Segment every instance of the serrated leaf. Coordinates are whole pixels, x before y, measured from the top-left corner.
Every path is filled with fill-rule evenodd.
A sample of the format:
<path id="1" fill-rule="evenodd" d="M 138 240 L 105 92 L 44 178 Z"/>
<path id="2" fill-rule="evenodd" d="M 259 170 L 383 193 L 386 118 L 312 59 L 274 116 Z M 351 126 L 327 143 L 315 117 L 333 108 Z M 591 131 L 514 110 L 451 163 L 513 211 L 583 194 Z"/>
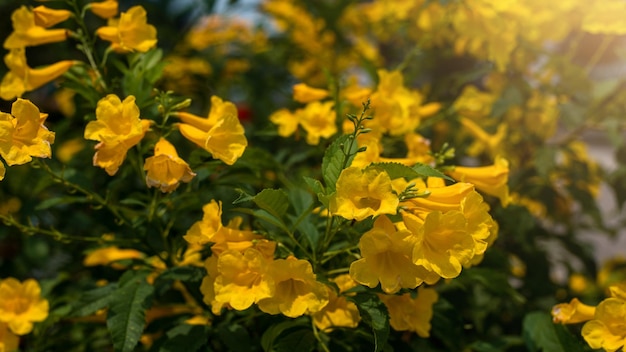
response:
<path id="1" fill-rule="evenodd" d="M 324 193 L 325 193 L 325 191 L 324 187 L 320 181 L 319 180 L 308 177 L 304 177 L 305 182 L 309 187 L 315 194 Z"/>
<path id="2" fill-rule="evenodd" d="M 84 292 L 71 315 L 81 317 L 93 314 L 99 310 L 107 307 L 113 297 L 113 293 L 118 289 L 118 283 L 112 283 L 89 291 Z"/>
<path id="3" fill-rule="evenodd" d="M 585 350 L 583 346 L 579 341 L 575 339 L 573 335 L 566 331 L 562 325 L 553 323 L 551 317 L 548 313 L 541 311 L 536 311 L 526 315 L 523 321 L 523 336 L 529 351 L 572 352 L 581 352 Z"/>
<path id="4" fill-rule="evenodd" d="M 181 324 L 167 331 L 166 336 L 166 340 L 160 348 L 159 352 L 176 352 L 181 351 L 190 352 L 194 352 L 200 349 L 207 341 L 207 327 L 203 325 L 195 325 Z"/>
<path id="5" fill-rule="evenodd" d="M 331 193 L 336 190 L 336 182 L 344 166 L 349 167 L 358 149 L 357 143 L 352 135 L 342 135 L 331 143 L 331 144 L 326 150 L 322 162 L 322 174 L 327 192 Z M 351 155 L 350 157 L 346 157 L 346 155 Z"/>
<path id="6" fill-rule="evenodd" d="M 363 322 L 371 327 L 374 335 L 375 345 L 375 352 L 383 351 L 383 350 L 388 338 L 390 329 L 388 312 L 386 307 L 377 295 L 369 293 L 365 293 L 354 296 L 345 297 L 356 304 Z"/>
<path id="7" fill-rule="evenodd" d="M 271 326 L 266 330 L 261 338 L 261 346 L 265 352 L 273 351 L 274 346 L 275 342 L 279 335 L 280 335 L 287 330 L 293 328 L 300 326 L 307 326 L 308 322 L 303 319 L 297 319 L 293 320 L 288 320 Z"/>
<path id="8" fill-rule="evenodd" d="M 287 195 L 285 191 L 280 189 L 264 189 L 253 198 L 254 203 L 262 209 L 273 215 L 278 218 L 281 218 L 286 212 L 289 206 L 289 200 Z"/>
<path id="9" fill-rule="evenodd" d="M 413 170 L 417 172 L 420 176 L 418 177 L 432 177 L 443 178 L 449 181 L 454 182 L 455 182 L 455 180 L 430 166 L 425 164 L 419 163 L 418 163 L 412 167 Z"/>
<path id="10" fill-rule="evenodd" d="M 154 287 L 145 280 L 151 271 L 127 271 L 120 279 L 117 290 L 113 292 L 109 307 L 107 319 L 107 327 L 111 335 L 114 348 L 116 351 L 127 352 L 133 351 L 139 340 L 144 329 L 145 321 L 145 311 L 149 306 Z"/>

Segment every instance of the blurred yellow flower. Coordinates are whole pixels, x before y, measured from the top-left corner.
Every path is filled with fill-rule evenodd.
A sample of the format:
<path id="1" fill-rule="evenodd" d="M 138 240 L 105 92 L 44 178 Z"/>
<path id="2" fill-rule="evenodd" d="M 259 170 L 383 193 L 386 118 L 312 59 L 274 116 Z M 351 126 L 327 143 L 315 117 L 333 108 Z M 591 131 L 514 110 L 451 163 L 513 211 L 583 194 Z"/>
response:
<path id="1" fill-rule="evenodd" d="M 118 0 L 104 0 L 106 1 L 93 2 L 88 5 L 89 9 L 96 15 L 101 18 L 106 19 L 110 19 L 118 14 Z"/>
<path id="2" fill-rule="evenodd" d="M 59 146 L 58 146 L 55 154 L 57 159 L 64 163 L 68 163 L 73 157 L 85 147 L 85 139 L 78 137 L 71 139 L 67 140 Z"/>
<path id="3" fill-rule="evenodd" d="M 96 152 L 93 159 L 93 164 L 102 168 L 111 176 L 116 173 L 126 157 L 127 151 L 138 143 L 144 136 L 150 125 L 150 120 L 141 120 L 139 116 L 140 112 L 135 102 L 135 96 L 127 96 L 122 102 L 118 96 L 113 94 L 109 94 L 98 102 L 96 110 L 96 121 L 92 121 L 87 124 L 84 134 L 84 139 L 95 140 L 100 142 L 95 146 Z"/>
<path id="4" fill-rule="evenodd" d="M 306 136 L 306 142 L 311 145 L 318 145 L 320 138 L 330 138 L 337 132 L 336 119 L 336 114 L 333 107 L 333 102 L 319 102 L 315 101 L 308 104 L 303 108 L 298 110 L 294 113 L 300 124 L 307 133 Z"/>
<path id="5" fill-rule="evenodd" d="M 25 48 L 11 49 L 8 54 L 4 56 L 4 61 L 9 70 L 2 79 L 0 83 L 0 98 L 7 100 L 11 100 L 17 97 L 21 97 L 24 93 L 32 91 L 54 80 L 62 75 L 72 66 L 77 62 L 66 59 L 41 68 L 33 68 L 29 67 L 26 61 Z"/>
<path id="6" fill-rule="evenodd" d="M 330 201 L 329 210 L 332 215 L 337 215 L 349 220 L 354 219 L 360 221 L 372 216 L 377 216 L 381 214 L 396 214 L 399 201 L 398 197 L 393 191 L 391 180 L 388 174 L 383 170 L 373 167 L 362 169 L 355 167 L 350 167 L 342 170 L 336 184 L 336 192 Z"/>
<path id="7" fill-rule="evenodd" d="M 327 290 L 329 294 L 329 303 L 321 310 L 313 314 L 313 320 L 318 329 L 329 332 L 335 327 L 340 327 L 355 328 L 361 319 L 356 304 L 347 300 L 345 296 L 339 294 L 333 289 L 327 286 Z M 338 285 L 340 294 L 358 285 L 349 275 L 344 274 L 330 280 Z"/>
<path id="8" fill-rule="evenodd" d="M 63 29 L 47 29 L 41 24 L 48 24 L 60 19 L 58 18 L 49 20 L 49 23 L 44 23 L 47 21 L 41 18 L 41 11 L 38 17 L 27 6 L 22 6 L 13 12 L 11 18 L 14 31 L 8 36 L 4 42 L 4 49 L 16 49 L 23 48 L 27 46 L 33 46 L 64 41 L 67 37 L 67 30 Z"/>
<path id="9" fill-rule="evenodd" d="M 299 83 L 293 86 L 293 99 L 298 102 L 303 103 L 308 103 L 321 100 L 329 96 L 329 91 L 324 89 L 314 88 L 307 85 L 303 83 Z"/>
<path id="10" fill-rule="evenodd" d="M 17 335 L 25 335 L 32 331 L 34 322 L 40 322 L 45 320 L 48 315 L 49 305 L 47 300 L 41 297 L 41 289 L 38 282 L 33 279 L 28 279 L 23 282 L 11 277 L 0 281 L 0 322 L 7 324 L 11 332 Z"/>
<path id="11" fill-rule="evenodd" d="M 177 116 L 184 122 L 178 125 L 179 130 L 183 136 L 209 152 L 215 158 L 220 160 L 229 165 L 234 164 L 239 157 L 241 157 L 247 146 L 247 140 L 244 133 L 245 131 L 238 118 L 236 106 L 230 102 L 224 101 L 216 96 L 211 96 L 211 108 L 208 117 L 204 118 L 188 113 L 178 111 Z"/>
<path id="12" fill-rule="evenodd" d="M 269 118 L 271 122 L 278 126 L 278 132 L 279 136 L 284 137 L 288 137 L 295 133 L 297 130 L 299 123 L 298 117 L 293 113 L 287 109 L 283 108 L 272 113 Z"/>
<path id="13" fill-rule="evenodd" d="M 458 181 L 471 183 L 475 185 L 478 190 L 492 196 L 499 198 L 502 205 L 507 206 L 510 200 L 508 184 L 509 164 L 505 158 L 500 157 L 496 157 L 493 165 L 478 167 L 468 167 L 456 166 L 446 173 Z"/>
<path id="14" fill-rule="evenodd" d="M 423 267 L 414 264 L 411 256 L 416 239 L 410 231 L 405 230 L 397 231 L 388 216 L 380 216 L 376 220 L 372 229 L 361 236 L 359 246 L 362 258 L 355 261 L 350 265 L 350 275 L 357 283 L 373 288 L 380 284 L 383 291 L 389 294 L 396 293 L 402 288 L 413 289 L 426 281 L 432 284 L 439 279 L 438 275 L 433 275 Z"/>
<path id="15" fill-rule="evenodd" d="M 459 275 L 463 267 L 474 255 L 475 244 L 472 236 L 467 233 L 467 221 L 463 214 L 459 211 L 452 210 L 447 212 L 434 211 L 428 214 L 424 222 L 412 214 L 403 214 L 403 221 L 409 231 L 417 237 L 413 248 L 412 257 L 413 263 L 424 267 L 428 270 L 436 273 L 444 278 L 453 278 Z"/>
<path id="16" fill-rule="evenodd" d="M 602 348 L 608 352 L 613 352 L 619 350 L 625 345 L 626 339 L 626 306 L 626 301 L 618 298 L 607 298 L 598 304 L 595 312 L 594 319 L 585 323 L 582 329 L 582 335 L 592 349 L 597 349 Z"/>
<path id="17" fill-rule="evenodd" d="M 122 249 L 116 246 L 99 248 L 88 253 L 83 260 L 83 265 L 88 267 L 101 265 L 105 266 L 121 260 L 138 259 L 142 258 L 145 256 L 142 252 L 132 249 Z M 119 265 L 110 265 L 114 268 L 118 269 L 122 269 L 126 267 Z"/>
<path id="18" fill-rule="evenodd" d="M 41 5 L 36 7 L 32 11 L 34 15 L 35 25 L 43 27 L 48 28 L 64 21 L 71 17 L 72 13 L 68 10 L 62 9 L 54 9 Z"/>
<path id="19" fill-rule="evenodd" d="M 617 35 L 622 35 L 626 34 L 626 24 L 624 23 L 623 16 L 626 11 L 626 3 L 620 0 L 604 0 L 601 6 L 588 6 L 582 22 L 582 30 L 586 32 L 594 34 Z"/>
<path id="20" fill-rule="evenodd" d="M 388 310 L 390 320 L 389 322 L 392 328 L 397 331 L 409 331 L 416 332 L 420 337 L 425 338 L 430 337 L 431 321 L 433 314 L 433 305 L 438 299 L 438 295 L 436 291 L 430 288 L 420 287 L 417 292 L 417 297 L 413 299 L 411 293 L 406 293 L 402 295 L 390 295 L 378 294 Z"/>
<path id="21" fill-rule="evenodd" d="M 6 323 L 0 323 L 0 351 L 5 352 L 9 352 L 18 351 L 19 343 L 19 337 L 10 331 Z"/>
<path id="22" fill-rule="evenodd" d="M 6 169 L 4 165 L 4 163 L 0 162 L 0 181 L 4 179 L 6 173 Z"/>
<path id="23" fill-rule="evenodd" d="M 583 304 L 577 298 L 573 298 L 569 303 L 561 303 L 554 306 L 551 312 L 554 323 L 570 324 L 574 324 L 588 321 L 594 318 L 596 307 Z"/>
<path id="24" fill-rule="evenodd" d="M 24 164 L 31 161 L 32 157 L 49 158 L 51 155 L 51 145 L 54 141 L 55 133 L 50 131 L 43 125 L 48 115 L 40 113 L 39 109 L 29 100 L 21 99 L 17 99 L 12 105 L 11 113 L 0 112 L 0 154 L 4 159 L 8 166 Z"/>
<path id="25" fill-rule="evenodd" d="M 314 313 L 320 311 L 328 302 L 328 292 L 325 285 L 317 281 L 311 265 L 308 261 L 294 258 L 296 257 L 291 256 L 285 259 L 280 259 L 273 261 L 270 271 L 275 283 L 275 290 L 273 296 L 259 301 L 258 305 L 261 311 L 270 314 L 277 314 L 281 313 L 288 317 L 294 318 L 302 315 L 306 313 Z"/>
<path id="26" fill-rule="evenodd" d="M 154 47 L 157 42 L 157 32 L 154 26 L 147 24 L 147 14 L 145 10 L 142 6 L 133 6 L 128 11 L 121 13 L 120 18 L 116 20 L 110 19 L 108 25 L 97 29 L 96 34 L 102 39 L 111 42 L 111 47 L 114 51 L 123 53 L 133 51 L 146 52 Z"/>
<path id="27" fill-rule="evenodd" d="M 146 182 L 149 187 L 159 187 L 162 192 L 173 192 L 179 186 L 180 182 L 190 182 L 195 175 L 185 161 L 179 157 L 174 146 L 162 137 L 156 144 L 154 150 L 154 156 L 150 157 L 145 160 L 144 168 L 147 172 L 146 177 Z"/>

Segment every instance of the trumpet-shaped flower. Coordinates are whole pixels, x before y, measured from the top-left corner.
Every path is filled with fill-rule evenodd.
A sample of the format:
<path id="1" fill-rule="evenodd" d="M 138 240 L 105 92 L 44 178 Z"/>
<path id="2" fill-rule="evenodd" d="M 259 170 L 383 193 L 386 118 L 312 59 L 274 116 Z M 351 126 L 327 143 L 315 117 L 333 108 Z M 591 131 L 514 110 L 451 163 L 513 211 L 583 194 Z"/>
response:
<path id="1" fill-rule="evenodd" d="M 19 337 L 10 331 L 6 323 L 0 323 L 0 351 L 7 352 L 18 351 L 19 343 Z"/>
<path id="2" fill-rule="evenodd" d="M 336 193 L 330 201 L 330 213 L 333 215 L 338 215 L 350 220 L 354 219 L 360 221 L 372 216 L 377 216 L 381 214 L 396 214 L 399 201 L 398 197 L 393 191 L 391 180 L 388 174 L 383 170 L 373 167 L 362 169 L 355 167 L 350 167 L 342 170 L 336 184 Z"/>
<path id="3" fill-rule="evenodd" d="M 84 138 L 91 140 L 95 140 L 100 142 L 95 146 L 96 152 L 93 159 L 94 166 L 98 166 L 105 169 L 108 174 L 112 176 L 116 173 L 126 157 L 127 151 L 138 143 L 142 139 L 150 124 L 150 120 L 140 120 L 140 110 L 135 103 L 135 96 L 127 96 L 122 102 L 117 95 L 110 94 L 100 100 L 97 105 L 96 112 L 96 121 L 92 121 L 87 124 L 84 134 Z"/>
<path id="4" fill-rule="evenodd" d="M 117 0 L 106 0 L 98 2 L 93 2 L 88 5 L 91 11 L 96 15 L 101 18 L 106 19 L 110 19 L 118 14 L 118 9 L 119 5 Z"/>
<path id="5" fill-rule="evenodd" d="M 9 70 L 2 79 L 0 83 L 0 98 L 7 100 L 11 100 L 16 97 L 20 97 L 26 92 L 32 91 L 54 80 L 64 74 L 71 66 L 75 64 L 75 61 L 67 60 L 60 61 L 42 68 L 31 68 L 27 65 L 24 47 L 16 49 L 12 49 L 4 58 L 5 63 Z"/>
<path id="6" fill-rule="evenodd" d="M 0 181 L 4 179 L 6 171 L 6 167 L 5 169 L 4 163 L 0 162 Z"/>
<path id="7" fill-rule="evenodd" d="M 228 250 L 220 254 L 217 260 L 217 270 L 218 274 L 213 284 L 214 296 L 213 304 L 223 305 L 227 304 L 234 309 L 239 310 L 245 310 L 255 303 L 262 299 L 271 297 L 274 293 L 274 282 L 272 277 L 269 272 L 271 261 L 265 257 L 263 253 L 253 248 L 248 248 L 243 253 L 235 250 Z"/>
<path id="8" fill-rule="evenodd" d="M 40 15 L 38 16 L 26 6 L 22 6 L 13 12 L 11 18 L 14 30 L 4 41 L 4 49 L 22 49 L 28 46 L 34 46 L 51 43 L 60 42 L 67 39 L 67 31 L 64 29 L 46 29 L 44 25 L 53 25 L 55 21 L 65 20 L 67 17 L 63 18 L 66 14 L 69 18 L 69 14 L 65 13 L 60 18 L 57 11 L 54 16 L 43 16 L 50 20 L 42 19 L 41 11 L 39 11 Z"/>
<path id="9" fill-rule="evenodd" d="M 111 42 L 111 48 L 117 52 L 129 52 L 133 51 L 142 52 L 146 52 L 154 47 L 157 42 L 156 36 L 157 32 L 154 26 L 147 24 L 147 14 L 145 10 L 142 6 L 133 6 L 127 12 L 123 12 L 118 20 L 109 20 L 109 25 L 99 28 L 95 33 L 102 39 Z"/>
<path id="10" fill-rule="evenodd" d="M 278 126 L 278 134 L 282 137 L 288 137 L 295 133 L 297 130 L 299 123 L 298 117 L 287 109 L 280 109 L 273 113 L 269 117 L 270 121 Z"/>
<path id="11" fill-rule="evenodd" d="M 554 323 L 570 324 L 574 324 L 588 321 L 594 318 L 596 307 L 583 304 L 577 298 L 573 298 L 569 303 L 561 303 L 554 306 L 551 312 Z"/>
<path id="12" fill-rule="evenodd" d="M 69 10 L 61 9 L 53 9 L 45 6 L 42 5 L 35 7 L 32 11 L 34 15 L 35 23 L 36 25 L 41 27 L 48 28 L 64 21 L 68 19 L 72 14 Z"/>
<path id="13" fill-rule="evenodd" d="M 180 182 L 190 182 L 195 175 L 185 161 L 179 157 L 174 146 L 162 137 L 156 144 L 154 150 L 154 156 L 146 159 L 143 169 L 147 171 L 146 180 L 148 187 L 159 187 L 162 192 L 173 192 L 179 186 Z"/>
<path id="14" fill-rule="evenodd" d="M 626 301 L 618 298 L 611 297 L 606 299 L 599 303 L 596 309 L 595 314 L 593 319 L 584 324 L 582 331 L 582 335 L 591 348 L 596 349 L 602 348 L 608 352 L 613 352 L 622 348 L 626 342 Z"/>
<path id="15" fill-rule="evenodd" d="M 177 116 L 184 122 L 178 125 L 180 131 L 183 136 L 209 152 L 215 158 L 220 160 L 229 165 L 233 165 L 242 154 L 247 146 L 247 140 L 244 133 L 244 129 L 237 116 L 237 110 L 234 104 L 230 102 L 226 102 L 216 96 L 211 96 L 211 109 L 207 118 L 204 118 L 180 111 Z"/>
<path id="16" fill-rule="evenodd" d="M 222 222 L 221 218 L 222 214 L 222 203 L 211 199 L 211 202 L 204 205 L 203 208 L 203 219 L 194 223 L 183 238 L 191 245 L 204 245 L 212 241 L 213 237 L 222 226 Z"/>
<path id="17" fill-rule="evenodd" d="M 258 302 L 260 310 L 269 314 L 277 314 L 281 313 L 288 317 L 294 318 L 302 315 L 306 313 L 314 313 L 320 311 L 328 302 L 328 292 L 325 285 L 317 281 L 311 265 L 308 261 L 297 259 L 291 256 L 286 259 L 280 259 L 276 260 L 272 263 L 271 270 L 275 285 L 275 290 L 273 296 L 268 298 L 263 299 Z"/>
<path id="18" fill-rule="evenodd" d="M 489 206 L 483 201 L 483 197 L 475 191 L 472 191 L 462 200 L 460 209 L 467 221 L 467 225 L 466 230 L 468 234 L 474 241 L 474 252 L 473 256 L 469 262 L 464 265 L 468 266 L 475 265 L 481 261 L 487 248 L 492 245 L 498 235 L 499 226 L 489 213 Z"/>
<path id="19" fill-rule="evenodd" d="M 0 322 L 7 324 L 12 333 L 19 335 L 25 335 L 32 331 L 34 322 L 40 322 L 46 319 L 48 315 L 49 304 L 47 300 L 41 297 L 41 290 L 37 281 L 30 279 L 21 282 L 13 278 L 8 278 L 0 281 Z"/>
<path id="20" fill-rule="evenodd" d="M 329 96 L 329 91 L 324 89 L 314 88 L 307 85 L 303 83 L 300 83 L 293 86 L 293 99 L 298 102 L 303 103 L 308 103 L 321 100 Z"/>
<path id="21" fill-rule="evenodd" d="M 461 212 L 452 210 L 444 213 L 438 211 L 434 211 L 428 214 L 424 222 L 412 214 L 403 214 L 404 225 L 417 237 L 413 248 L 412 259 L 416 265 L 420 265 L 444 278 L 453 278 L 458 276 L 462 270 L 462 266 L 468 262 L 474 254 L 474 239 L 466 232 L 467 221 Z"/>
<path id="22" fill-rule="evenodd" d="M 438 299 L 438 295 L 435 289 L 420 287 L 416 298 L 412 298 L 411 293 L 406 293 L 402 295 L 378 295 L 388 310 L 390 320 L 389 322 L 392 328 L 397 331 L 410 331 L 415 332 L 421 337 L 426 338 L 430 336 L 431 322 L 433 314 L 433 305 Z"/>
<path id="23" fill-rule="evenodd" d="M 505 206 L 510 202 L 508 183 L 509 167 L 508 161 L 504 158 L 500 157 L 496 157 L 494 164 L 490 166 L 476 167 L 468 167 L 456 166 L 453 170 L 446 172 L 452 177 L 459 181 L 471 183 L 475 185 L 478 190 L 485 193 L 499 198 L 502 205 Z"/>
<path id="24" fill-rule="evenodd" d="M 356 304 L 347 300 L 345 296 L 339 294 L 333 289 L 327 286 L 329 297 L 329 303 L 321 310 L 313 314 L 313 320 L 318 329 L 329 331 L 334 327 L 341 327 L 354 328 L 359 325 L 360 317 Z M 330 281 L 336 282 L 340 293 L 344 292 L 358 285 L 349 275 L 343 274 Z"/>
<path id="25" fill-rule="evenodd" d="M 116 246 L 99 248 L 91 252 L 84 258 L 83 263 L 84 266 L 88 266 L 109 265 L 117 261 L 143 258 L 145 255 L 141 252 L 134 249 L 122 249 Z M 113 265 L 111 266 L 117 269 L 122 269 L 125 267 L 118 265 Z"/>
<path id="26" fill-rule="evenodd" d="M 0 112 L 0 154 L 9 166 L 24 164 L 31 161 L 32 157 L 49 158 L 51 155 L 51 144 L 54 142 L 55 136 L 54 132 L 49 131 L 43 124 L 48 114 L 42 114 L 36 106 L 28 100 L 18 99 L 12 105 L 11 114 Z"/>
<path id="27" fill-rule="evenodd" d="M 423 267 L 412 263 L 412 251 L 416 238 L 407 230 L 397 231 L 389 218 L 385 216 L 377 218 L 372 229 L 364 234 L 359 241 L 359 246 L 362 258 L 352 263 L 350 267 L 350 275 L 357 283 L 373 288 L 380 284 L 383 291 L 390 294 L 397 292 L 402 288 L 414 288 L 426 281 L 432 284 L 438 280 L 438 276 L 432 274 Z"/>

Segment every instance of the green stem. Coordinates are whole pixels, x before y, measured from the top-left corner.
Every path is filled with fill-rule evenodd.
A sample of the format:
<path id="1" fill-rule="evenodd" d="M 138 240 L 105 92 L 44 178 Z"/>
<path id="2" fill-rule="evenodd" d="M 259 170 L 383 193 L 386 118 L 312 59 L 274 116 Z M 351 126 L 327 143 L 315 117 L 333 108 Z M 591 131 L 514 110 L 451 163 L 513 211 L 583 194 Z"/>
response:
<path id="1" fill-rule="evenodd" d="M 72 6 L 74 10 L 74 13 L 78 15 L 75 19 L 79 27 L 78 33 L 75 33 L 75 37 L 80 40 L 81 44 L 79 48 L 85 55 L 90 65 L 96 76 L 96 81 L 105 92 L 107 90 L 107 86 L 100 71 L 97 58 L 92 49 L 96 40 L 90 36 L 90 33 L 84 19 L 86 7 L 81 10 L 78 5 L 77 1 L 72 1 Z"/>

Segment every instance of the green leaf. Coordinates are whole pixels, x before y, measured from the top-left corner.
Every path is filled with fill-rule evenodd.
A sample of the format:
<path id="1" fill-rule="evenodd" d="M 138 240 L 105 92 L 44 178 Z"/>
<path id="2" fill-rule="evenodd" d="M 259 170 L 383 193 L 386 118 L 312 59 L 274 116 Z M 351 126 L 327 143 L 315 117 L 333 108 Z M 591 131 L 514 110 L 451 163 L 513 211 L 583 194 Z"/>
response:
<path id="1" fill-rule="evenodd" d="M 217 334 L 224 345 L 226 345 L 227 349 L 231 351 L 245 351 L 249 349 L 252 343 L 250 340 L 250 335 L 248 331 L 241 325 L 236 323 L 229 322 L 221 326 L 217 330 Z"/>
<path id="2" fill-rule="evenodd" d="M 109 308 L 107 319 L 107 327 L 111 335 L 113 344 L 116 351 L 128 352 L 133 351 L 139 340 L 143 331 L 145 323 L 145 311 L 150 305 L 151 297 L 155 288 L 145 280 L 151 271 L 143 270 L 141 271 L 127 271 L 120 279 L 117 290 L 113 292 Z"/>
<path id="3" fill-rule="evenodd" d="M 421 177 L 432 177 L 443 178 L 449 181 L 454 182 L 455 182 L 455 180 L 439 171 L 425 164 L 419 163 L 418 163 L 411 168 L 418 173 L 420 178 Z"/>
<path id="4" fill-rule="evenodd" d="M 295 319 L 293 320 L 289 320 L 270 326 L 265 332 L 261 338 L 261 346 L 265 352 L 269 352 L 274 350 L 274 345 L 280 335 L 287 330 L 290 329 L 301 326 L 308 326 L 308 323 L 306 319 Z"/>
<path id="5" fill-rule="evenodd" d="M 548 313 L 541 311 L 536 311 L 526 315 L 523 321 L 523 336 L 529 351 L 536 352 L 542 351 L 549 352 L 580 352 L 585 351 L 584 346 L 570 333 L 566 329 L 563 325 L 553 323 L 551 317 Z"/>
<path id="6" fill-rule="evenodd" d="M 390 329 L 388 312 L 386 306 L 382 302 L 378 296 L 372 293 L 365 293 L 354 296 L 345 297 L 356 304 L 362 319 L 362 321 L 371 327 L 374 335 L 375 347 L 375 352 L 383 351 L 389 336 Z"/>
<path id="7" fill-rule="evenodd" d="M 179 266 L 175 267 L 169 268 L 164 271 L 158 276 L 157 280 L 177 280 L 186 281 L 197 282 L 202 280 L 206 274 L 206 270 L 204 268 L 192 266 Z"/>
<path id="8" fill-rule="evenodd" d="M 537 150 L 535 157 L 535 163 L 537 172 L 540 177 L 547 179 L 551 171 L 554 169 L 557 150 L 553 147 L 547 147 L 547 146 Z"/>
<path id="9" fill-rule="evenodd" d="M 253 198 L 254 203 L 262 209 L 275 216 L 280 219 L 286 212 L 289 206 L 289 200 L 287 195 L 285 191 L 280 189 L 264 189 Z"/>
<path id="10" fill-rule="evenodd" d="M 113 283 L 88 291 L 84 292 L 71 315 L 74 316 L 85 316 L 93 314 L 99 310 L 107 307 L 113 297 L 113 293 L 118 289 L 118 283 Z"/>
<path id="11" fill-rule="evenodd" d="M 308 329 L 299 329 L 293 332 L 291 332 L 280 338 L 275 345 L 274 351 L 279 352 L 291 352 L 295 351 L 302 352 L 313 351 L 316 345 L 316 341 L 315 336 L 310 328 Z"/>
<path id="12" fill-rule="evenodd" d="M 342 135 L 334 141 L 326 150 L 322 162 L 322 173 L 325 185 L 328 193 L 333 193 L 336 189 L 336 183 L 339 176 L 344 167 L 349 167 L 357 151 L 357 143 L 352 135 Z M 351 155 L 348 160 L 346 155 Z"/>
<path id="13" fill-rule="evenodd" d="M 312 191 L 316 194 L 325 193 L 325 191 L 324 187 L 320 181 L 306 176 L 304 176 L 304 179 L 306 183 Z"/>
<path id="14" fill-rule="evenodd" d="M 38 204 L 34 210 L 44 210 L 53 207 L 57 205 L 62 205 L 74 203 L 87 203 L 91 202 L 85 197 L 81 196 L 64 196 L 60 197 L 57 197 L 46 199 Z"/>
<path id="15" fill-rule="evenodd" d="M 195 325 L 181 324 L 167 331 L 165 343 L 159 349 L 160 352 L 179 352 L 177 351 L 193 352 L 199 350 L 207 341 L 207 326 L 201 325 Z"/>

